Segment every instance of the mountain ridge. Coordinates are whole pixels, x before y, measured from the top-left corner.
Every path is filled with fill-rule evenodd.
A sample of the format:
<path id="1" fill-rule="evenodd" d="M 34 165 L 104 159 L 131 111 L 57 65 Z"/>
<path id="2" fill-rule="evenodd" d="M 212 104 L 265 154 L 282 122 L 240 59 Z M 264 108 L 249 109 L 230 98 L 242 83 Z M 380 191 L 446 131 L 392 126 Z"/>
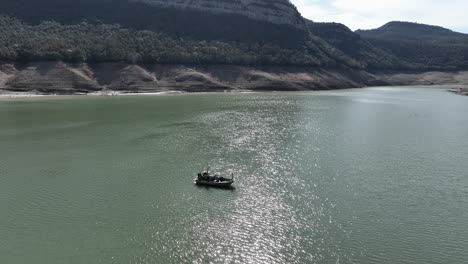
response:
<path id="1" fill-rule="evenodd" d="M 404 62 L 400 61 L 394 56 L 385 52 L 371 44 L 371 43 L 344 25 L 339 23 L 334 23 L 314 22 L 306 19 L 306 24 L 310 32 L 324 40 L 330 45 L 341 51 L 354 59 L 363 62 L 365 68 L 371 68 L 375 70 L 384 69 L 388 69 L 386 70 L 402 67 L 412 68 Z"/>
<path id="2" fill-rule="evenodd" d="M 402 40 L 441 40 L 464 39 L 468 39 L 468 34 L 457 32 L 443 27 L 432 25 L 423 24 L 411 22 L 399 21 L 391 21 L 380 27 L 375 29 L 365 30 L 356 30 L 355 32 L 360 35 L 364 37 L 381 38 L 385 39 Z"/>
<path id="3" fill-rule="evenodd" d="M 409 22 L 402 22 L 394 21 L 388 23 L 381 27 L 373 30 L 361 31 L 356 31 L 361 37 L 370 43 L 375 47 L 402 60 L 409 62 L 415 65 L 423 65 L 429 69 L 448 70 L 468 69 L 468 34 L 459 33 L 439 26 L 428 25 Z"/>

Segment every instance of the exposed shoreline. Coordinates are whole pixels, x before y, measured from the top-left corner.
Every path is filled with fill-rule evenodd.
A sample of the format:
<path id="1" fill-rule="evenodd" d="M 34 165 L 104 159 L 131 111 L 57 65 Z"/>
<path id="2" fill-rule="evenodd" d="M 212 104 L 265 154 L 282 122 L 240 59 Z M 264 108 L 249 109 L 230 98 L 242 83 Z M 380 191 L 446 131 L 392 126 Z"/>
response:
<path id="1" fill-rule="evenodd" d="M 296 91 L 329 90 L 385 86 L 455 85 L 452 90 L 461 94 L 468 95 L 468 71 L 445 72 L 367 72 L 362 70 L 348 69 L 324 69 L 289 66 L 247 66 L 225 65 L 132 65 L 121 63 L 80 64 L 69 64 L 61 62 L 38 62 L 25 64 L 0 63 L 0 98 L 33 97 L 48 95 L 97 95 L 113 96 L 179 93 L 220 92 Z"/>
<path id="2" fill-rule="evenodd" d="M 187 95 L 212 94 L 216 93 L 223 94 L 235 94 L 258 93 L 287 92 L 292 92 L 290 91 L 251 91 L 247 90 L 239 91 L 224 91 L 194 92 L 169 91 L 167 92 L 151 92 L 141 93 L 129 92 L 95 93 L 91 93 L 83 94 L 85 93 L 67 94 L 50 94 L 31 92 L 13 92 L 2 90 L 0 90 L 0 100 L 9 99 L 39 98 L 55 98 L 78 97 L 114 97 L 137 96 L 153 96 L 176 95 Z M 332 90 L 321 90 L 301 91 L 304 92 L 318 92 L 316 93 L 331 91 L 343 91 L 369 88 L 406 87 L 410 87 L 431 88 L 431 85 L 399 85 L 397 86 L 373 86 L 357 88 L 340 89 Z M 442 87 L 441 90 L 445 90 L 456 94 L 468 96 L 468 88 L 459 88 L 453 88 L 453 85 L 437 85 Z M 463 92 L 458 92 L 461 89 Z"/>
<path id="3" fill-rule="evenodd" d="M 452 88 L 454 89 L 450 89 L 449 91 L 457 94 L 462 95 L 468 96 L 468 88 Z"/>

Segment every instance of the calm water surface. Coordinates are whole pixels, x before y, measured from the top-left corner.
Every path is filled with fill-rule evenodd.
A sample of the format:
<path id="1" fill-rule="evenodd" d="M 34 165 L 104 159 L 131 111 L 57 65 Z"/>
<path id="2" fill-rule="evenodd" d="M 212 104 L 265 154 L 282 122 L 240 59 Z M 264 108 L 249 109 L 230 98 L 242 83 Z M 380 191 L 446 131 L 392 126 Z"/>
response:
<path id="1" fill-rule="evenodd" d="M 468 98 L 449 93 L 442 89 L 416 88 L 377 88 L 330 92 L 242 94 L 217 94 L 80 98 L 47 98 L 0 100 L 0 263 L 366 263 L 468 263 Z M 209 163 L 220 173 L 236 172 L 237 180 L 234 191 L 194 186 L 193 177 Z"/>

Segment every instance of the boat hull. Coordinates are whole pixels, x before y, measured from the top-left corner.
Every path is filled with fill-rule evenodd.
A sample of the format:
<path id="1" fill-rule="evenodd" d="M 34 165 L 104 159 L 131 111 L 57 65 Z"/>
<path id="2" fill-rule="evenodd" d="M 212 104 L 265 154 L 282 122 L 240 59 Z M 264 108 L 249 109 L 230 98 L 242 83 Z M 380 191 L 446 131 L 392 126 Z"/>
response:
<path id="1" fill-rule="evenodd" d="M 210 186 L 217 187 L 229 187 L 235 182 L 233 181 L 224 181 L 220 182 L 206 181 L 195 180 L 195 184 L 200 185 Z"/>

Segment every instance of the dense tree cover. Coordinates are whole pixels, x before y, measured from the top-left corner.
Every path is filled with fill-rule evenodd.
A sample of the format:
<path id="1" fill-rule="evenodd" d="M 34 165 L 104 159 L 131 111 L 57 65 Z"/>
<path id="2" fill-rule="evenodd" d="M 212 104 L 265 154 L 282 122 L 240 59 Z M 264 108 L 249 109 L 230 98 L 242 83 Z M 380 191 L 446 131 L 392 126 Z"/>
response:
<path id="1" fill-rule="evenodd" d="M 307 36 L 307 31 L 284 25 L 277 25 L 266 22 L 254 20 L 238 15 L 218 14 L 196 11 L 189 9 L 165 8 L 128 0 L 8 0 L 0 1 L 0 12 L 32 25 L 36 25 L 46 21 L 53 20 L 65 25 L 73 25 L 78 24 L 85 20 L 105 24 L 118 24 L 125 28 L 141 30 L 149 30 L 166 34 L 176 38 L 180 37 L 201 40 L 216 40 L 238 42 L 266 42 L 285 47 L 300 47 Z"/>
<path id="2" fill-rule="evenodd" d="M 368 38 L 367 40 L 374 46 L 379 48 L 393 55 L 401 60 L 408 61 L 415 65 L 424 65 L 418 68 L 440 70 L 446 70 L 450 71 L 457 70 L 464 70 L 468 69 L 468 41 L 427 41 L 405 40 L 390 40 L 375 38 Z"/>
<path id="3" fill-rule="evenodd" d="M 8 16 L 0 16 L 0 60 L 15 61 L 60 60 L 75 62 L 103 62 L 124 61 L 130 63 L 184 63 L 207 64 L 241 64 L 321 66 L 332 67 L 346 66 L 351 67 L 360 67 L 359 63 L 335 49 L 316 37 L 310 36 L 301 43 L 302 45 L 293 49 L 265 42 L 232 42 L 214 40 L 208 41 L 185 38 L 178 38 L 162 33 L 146 30 L 127 29 L 118 25 L 84 22 L 72 25 L 64 25 L 51 21 L 43 22 L 37 25 L 29 25 Z"/>

